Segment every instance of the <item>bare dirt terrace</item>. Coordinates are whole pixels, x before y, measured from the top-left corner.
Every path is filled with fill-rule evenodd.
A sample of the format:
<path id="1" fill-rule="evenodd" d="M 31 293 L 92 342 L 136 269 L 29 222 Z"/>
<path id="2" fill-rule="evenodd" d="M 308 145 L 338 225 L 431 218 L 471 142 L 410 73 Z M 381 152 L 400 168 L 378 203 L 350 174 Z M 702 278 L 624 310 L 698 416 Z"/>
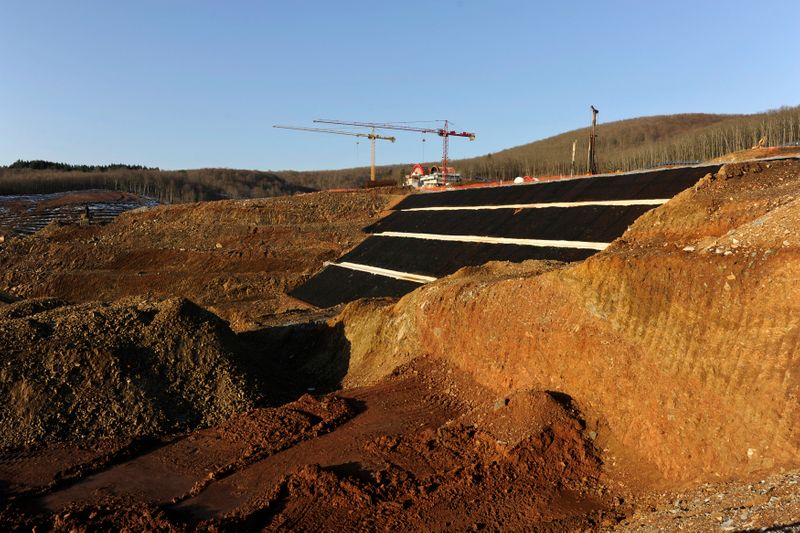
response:
<path id="1" fill-rule="evenodd" d="M 127 213 L 108 226 L 56 227 L 0 245 L 0 368 L 0 495 L 0 523 L 5 529 L 321 530 L 405 529 L 418 530 L 743 530 L 800 523 L 798 407 L 800 336 L 800 240 L 800 162 L 793 161 L 730 164 L 636 221 L 611 247 L 580 263 L 496 263 L 461 270 L 396 300 L 364 300 L 321 312 L 287 296 L 286 292 L 365 237 L 360 231 L 400 197 L 373 192 L 321 193 L 279 199 L 172 206 Z"/>
<path id="2" fill-rule="evenodd" d="M 14 239 L 6 244 L 0 257 L 0 289 L 18 298 L 45 296 L 62 298 L 71 302 L 112 301 L 128 296 L 155 298 L 185 297 L 216 312 L 239 328 L 254 324 L 261 317 L 309 307 L 301 302 L 287 297 L 286 292 L 319 268 L 323 261 L 333 260 L 366 236 L 360 231 L 402 196 L 377 192 L 310 193 L 308 194 L 259 200 L 224 201 L 164 206 L 124 213 L 110 225 L 70 226 L 51 225 L 31 239 Z"/>

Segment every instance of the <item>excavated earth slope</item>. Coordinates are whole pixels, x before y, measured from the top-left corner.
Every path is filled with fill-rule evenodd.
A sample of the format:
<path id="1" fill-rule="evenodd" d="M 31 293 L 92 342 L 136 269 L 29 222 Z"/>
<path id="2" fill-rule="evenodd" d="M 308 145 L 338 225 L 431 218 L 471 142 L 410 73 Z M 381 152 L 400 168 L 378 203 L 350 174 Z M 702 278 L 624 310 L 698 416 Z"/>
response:
<path id="1" fill-rule="evenodd" d="M 573 398 L 597 433 L 607 467 L 627 481 L 659 485 L 720 479 L 800 466 L 800 412 L 797 408 L 800 344 L 800 261 L 796 229 L 800 223 L 800 164 L 796 161 L 729 164 L 664 205 L 644 215 L 608 249 L 575 266 L 544 273 L 538 264 L 526 272 L 451 277 L 423 287 L 382 311 L 361 303 L 347 307 L 340 319 L 351 344 L 351 364 L 345 384 L 371 383 L 418 353 L 429 353 L 449 361 L 498 394 L 529 388 L 558 391 Z"/>
<path id="2" fill-rule="evenodd" d="M 346 306 L 337 318 L 236 334 L 213 315 L 182 299 L 69 305 L 51 298 L 0 304 L 0 334 L 14 348 L 3 386 L 22 400 L 2 418 L 16 444 L 36 440 L 36 446 L 0 447 L 0 526 L 5 529 L 320 530 L 584 530 L 600 528 L 730 530 L 796 522 L 800 491 L 793 489 L 800 466 L 796 374 L 800 317 L 796 229 L 800 220 L 800 162 L 730 164 L 641 218 L 606 250 L 579 264 L 534 261 L 467 268 L 395 300 L 362 300 Z M 99 287 L 82 265 L 92 256 L 74 228 L 50 229 L 43 236 L 15 243 L 0 254 L 8 266 L 0 302 L 39 292 L 34 282 L 52 283 L 49 290 L 66 290 L 64 271 L 74 272 L 74 300 Z M 160 266 L 139 285 L 128 285 L 126 269 L 101 271 L 101 278 L 118 280 L 122 290 L 179 292 L 207 278 Z M 249 303 L 231 291 L 214 304 L 235 316 L 234 306 L 247 305 L 250 327 L 262 319 L 253 310 L 283 309 L 269 293 L 253 293 Z M 310 250 L 339 248 L 334 217 L 304 249 L 307 265 L 321 256 Z M 81 260 L 51 277 L 23 252 L 42 253 L 46 264 L 57 267 L 56 250 L 66 259 L 74 245 Z M 293 386 L 295 401 L 231 414 L 257 403 L 272 387 Z M 167 393 L 198 407 L 194 412 L 169 411 L 163 397 L 127 394 L 129 390 L 152 391 L 158 381 Z M 158 425 L 128 429 L 114 416 L 122 402 Z M 116 447 L 101 444 L 110 435 L 162 434 L 171 433 L 156 442 L 122 440 Z M 127 228 L 145 248 L 155 245 L 133 227 L 165 210 L 123 215 L 139 222 Z M 109 258 L 139 248 L 123 237 L 105 243 Z M 159 375 L 151 381 L 131 353 L 146 354 Z M 209 269 L 210 278 L 238 264 L 234 257 Z M 184 219 L 181 242 L 194 238 L 189 211 Z M 52 410 L 44 403 L 45 390 L 55 390 Z M 217 208 L 199 204 L 200 220 Z M 178 247 L 166 225 L 157 232 Z M 322 394 L 320 387 L 341 386 L 335 394 Z M 220 211 L 220 226 L 233 223 Z M 303 223 L 287 235 L 302 235 Z"/>
<path id="3" fill-rule="evenodd" d="M 319 269 L 325 260 L 333 260 L 365 238 L 362 228 L 377 220 L 385 209 L 402 197 L 373 190 L 356 192 L 325 192 L 256 200 L 236 200 L 162 206 L 124 213 L 110 224 L 85 227 L 52 225 L 33 236 L 0 244 L 0 289 L 18 298 L 57 297 L 75 303 L 98 300 L 109 301 L 128 296 L 156 298 L 185 297 L 211 309 L 230 321 L 235 329 L 253 328 L 263 317 L 276 313 L 309 308 L 306 304 L 287 296 L 286 292 L 299 284 Z"/>

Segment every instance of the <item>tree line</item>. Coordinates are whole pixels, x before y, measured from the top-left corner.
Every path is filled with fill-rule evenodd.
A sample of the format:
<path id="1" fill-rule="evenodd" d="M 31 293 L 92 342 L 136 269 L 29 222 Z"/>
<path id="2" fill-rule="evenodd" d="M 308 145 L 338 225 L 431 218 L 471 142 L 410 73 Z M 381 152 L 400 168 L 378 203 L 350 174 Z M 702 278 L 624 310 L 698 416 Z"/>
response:
<path id="1" fill-rule="evenodd" d="M 129 191 L 170 203 L 236 198 L 267 197 L 326 189 L 360 187 L 369 180 L 369 167 L 312 171 L 264 171 L 225 169 L 208 169 L 165 171 L 140 165 L 73 165 L 43 161 L 18 161 L 7 167 L 0 167 L 0 195 L 45 193 L 94 188 Z M 763 140 L 770 146 L 800 144 L 800 105 L 751 115 L 682 114 L 639 118 L 598 124 L 598 164 L 601 172 L 626 171 L 668 164 L 700 162 L 719 157 L 728 153 L 753 147 Z M 573 171 L 571 163 L 572 147 L 576 142 L 575 174 L 587 172 L 588 127 L 480 157 L 452 161 L 465 179 L 510 180 L 517 176 L 569 175 Z M 401 182 L 410 165 L 382 165 L 376 169 L 380 179 Z M 422 162 L 428 167 L 440 161 Z"/>
<path id="2" fill-rule="evenodd" d="M 626 171 L 670 164 L 703 162 L 733 152 L 751 148 L 763 141 L 770 146 L 794 145 L 800 142 L 800 106 L 783 108 L 753 115 L 676 115 L 660 117 L 648 117 L 598 125 L 597 159 L 601 172 Z M 453 162 L 466 178 L 512 179 L 516 176 L 570 175 L 571 170 L 572 141 L 576 141 L 575 173 L 587 173 L 589 127 L 530 144 L 481 157 Z"/>
<path id="3" fill-rule="evenodd" d="M 78 165 L 40 160 L 18 160 L 7 167 L 11 169 L 57 170 L 70 171 L 97 172 L 104 172 L 110 170 L 117 170 L 121 169 L 134 170 L 159 170 L 158 167 L 148 167 L 140 165 L 120 164 L 98 165 Z"/>
<path id="4" fill-rule="evenodd" d="M 104 189 L 125 191 L 156 199 L 162 203 L 192 202 L 236 198 L 250 198 L 279 196 L 312 191 L 312 188 L 288 182 L 279 176 L 269 172 L 229 169 L 209 169 L 166 171 L 138 168 L 108 168 L 102 171 L 94 170 L 68 170 L 0 167 L 0 195 L 40 194 L 91 189 Z"/>

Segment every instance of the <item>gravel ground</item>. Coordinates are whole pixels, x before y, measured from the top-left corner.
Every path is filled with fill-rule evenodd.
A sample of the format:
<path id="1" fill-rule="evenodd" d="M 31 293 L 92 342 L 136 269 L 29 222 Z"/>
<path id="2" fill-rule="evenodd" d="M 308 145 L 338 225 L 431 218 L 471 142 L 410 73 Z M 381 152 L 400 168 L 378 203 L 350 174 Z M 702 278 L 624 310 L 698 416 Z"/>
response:
<path id="1" fill-rule="evenodd" d="M 614 529 L 620 531 L 654 532 L 659 531 L 800 531 L 800 472 L 794 472 L 773 475 L 747 482 L 707 483 L 690 490 L 650 494 L 634 503 L 638 510 Z"/>

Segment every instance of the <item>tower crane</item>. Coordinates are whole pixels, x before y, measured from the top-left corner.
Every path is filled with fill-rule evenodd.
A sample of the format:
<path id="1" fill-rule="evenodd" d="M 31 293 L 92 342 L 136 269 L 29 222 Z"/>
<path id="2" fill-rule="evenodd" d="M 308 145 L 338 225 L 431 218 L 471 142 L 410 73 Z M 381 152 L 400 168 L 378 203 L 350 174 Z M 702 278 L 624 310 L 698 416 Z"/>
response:
<path id="1" fill-rule="evenodd" d="M 369 138 L 371 142 L 371 156 L 370 181 L 375 182 L 376 178 L 376 140 L 387 140 L 394 143 L 396 138 L 392 136 L 387 136 L 377 135 L 374 127 L 371 133 L 367 133 L 351 132 L 332 129 L 299 127 L 280 125 L 275 125 L 272 127 L 277 128 L 293 130 L 335 134 L 352 136 L 364 138 Z"/>
<path id="2" fill-rule="evenodd" d="M 442 176 L 444 183 L 447 183 L 448 167 L 448 159 L 449 137 L 453 136 L 460 137 L 467 137 L 472 142 L 475 138 L 475 134 L 470 132 L 449 130 L 449 121 L 445 119 L 443 128 L 420 128 L 401 124 L 361 122 L 318 119 L 313 122 L 320 123 L 353 126 L 357 127 L 372 128 L 373 133 L 377 129 L 384 129 L 406 131 L 435 134 L 442 137 L 443 146 L 442 153 Z"/>

